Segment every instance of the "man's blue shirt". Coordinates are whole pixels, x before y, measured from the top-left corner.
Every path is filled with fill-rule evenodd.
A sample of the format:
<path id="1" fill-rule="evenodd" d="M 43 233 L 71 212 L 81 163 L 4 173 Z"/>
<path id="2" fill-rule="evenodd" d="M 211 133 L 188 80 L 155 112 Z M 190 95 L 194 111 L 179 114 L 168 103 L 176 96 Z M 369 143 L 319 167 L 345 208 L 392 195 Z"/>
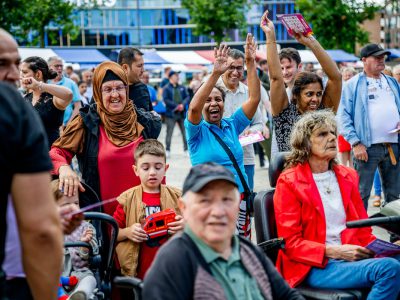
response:
<path id="1" fill-rule="evenodd" d="M 71 117 L 74 107 L 74 103 L 79 102 L 81 99 L 78 86 L 77 85 L 74 81 L 64 76 L 63 76 L 61 80 L 60 81 L 56 83 L 49 79 L 49 83 L 58 85 L 66 87 L 72 91 L 73 95 L 72 101 L 67 107 L 65 110 L 64 115 L 63 123 L 65 126 Z"/>

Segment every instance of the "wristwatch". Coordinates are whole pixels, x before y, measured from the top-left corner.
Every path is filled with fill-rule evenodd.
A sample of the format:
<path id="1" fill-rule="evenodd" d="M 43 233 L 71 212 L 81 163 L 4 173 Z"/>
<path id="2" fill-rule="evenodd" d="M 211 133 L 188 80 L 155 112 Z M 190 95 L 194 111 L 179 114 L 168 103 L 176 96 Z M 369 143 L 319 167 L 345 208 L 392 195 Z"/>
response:
<path id="1" fill-rule="evenodd" d="M 362 143 L 359 141 L 358 141 L 356 142 L 353 144 L 352 143 L 352 148 L 353 148 L 359 145 L 360 144 Z"/>

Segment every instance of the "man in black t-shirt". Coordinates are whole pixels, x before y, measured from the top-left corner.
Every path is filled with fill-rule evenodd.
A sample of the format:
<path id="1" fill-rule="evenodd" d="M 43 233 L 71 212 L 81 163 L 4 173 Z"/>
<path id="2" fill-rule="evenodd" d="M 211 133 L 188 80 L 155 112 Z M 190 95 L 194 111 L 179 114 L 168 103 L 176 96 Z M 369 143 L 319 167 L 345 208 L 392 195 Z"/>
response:
<path id="1" fill-rule="evenodd" d="M 120 50 L 118 57 L 118 62 L 127 74 L 129 83 L 129 99 L 131 99 L 137 108 L 142 108 L 147 111 L 152 111 L 153 109 L 152 103 L 150 99 L 150 95 L 146 85 L 141 82 L 140 78 L 144 71 L 144 65 L 143 54 L 138 48 L 127 47 Z"/>
<path id="2" fill-rule="evenodd" d="M 48 154 L 46 138 L 40 120 L 31 107 L 22 98 L 16 89 L 3 82 L 15 83 L 19 78 L 18 67 L 20 60 L 15 40 L 6 32 L 0 29 L 0 96 L 0 267 L 4 258 L 4 248 L 6 229 L 6 210 L 8 194 L 11 194 L 19 227 L 19 233 L 23 251 L 24 268 L 34 299 L 55 299 L 60 268 L 62 260 L 62 237 L 58 211 L 50 189 L 50 176 L 49 171 L 52 167 Z M 5 275 L 0 268 L 0 299 L 5 299 Z"/>

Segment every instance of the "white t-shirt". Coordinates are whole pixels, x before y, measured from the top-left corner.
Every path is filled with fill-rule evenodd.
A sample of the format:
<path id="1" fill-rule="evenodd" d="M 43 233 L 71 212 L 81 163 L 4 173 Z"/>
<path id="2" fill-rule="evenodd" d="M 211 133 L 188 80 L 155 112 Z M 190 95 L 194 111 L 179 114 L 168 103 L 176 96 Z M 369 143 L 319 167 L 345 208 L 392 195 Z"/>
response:
<path id="1" fill-rule="evenodd" d="M 387 133 L 391 130 L 395 129 L 400 119 L 399 113 L 396 104 L 394 94 L 385 77 L 382 74 L 379 79 L 367 77 L 368 99 L 368 115 L 371 137 L 371 144 L 386 143 L 398 143 L 398 133 Z"/>
<path id="2" fill-rule="evenodd" d="M 318 189 L 322 202 L 324 209 L 326 225 L 326 245 L 341 245 L 341 233 L 346 227 L 346 214 L 344 208 L 341 194 L 337 179 L 335 173 L 332 171 L 326 171 L 328 172 L 312 174 Z"/>

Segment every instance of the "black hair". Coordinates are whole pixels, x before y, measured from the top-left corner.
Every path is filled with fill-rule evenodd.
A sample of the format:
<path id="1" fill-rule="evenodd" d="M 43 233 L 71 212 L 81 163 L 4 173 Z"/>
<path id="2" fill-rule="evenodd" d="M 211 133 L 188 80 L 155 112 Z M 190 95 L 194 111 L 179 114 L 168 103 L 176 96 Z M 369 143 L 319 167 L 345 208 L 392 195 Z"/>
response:
<path id="1" fill-rule="evenodd" d="M 143 54 L 139 49 L 131 47 L 126 47 L 122 49 L 121 49 L 118 56 L 118 60 L 117 61 L 119 65 L 128 64 L 130 67 L 135 60 L 136 56 L 143 56 Z"/>
<path id="2" fill-rule="evenodd" d="M 292 100 L 295 104 L 300 98 L 301 92 L 308 84 L 314 83 L 318 83 L 322 86 L 320 87 L 323 88 L 323 83 L 321 77 L 320 77 L 316 74 L 312 72 L 303 71 L 303 72 L 298 73 L 295 78 L 294 84 L 292 90 Z"/>
<path id="3" fill-rule="evenodd" d="M 77 85 L 78 85 L 78 87 L 82 84 L 87 84 L 86 81 L 80 80 L 82 81 L 79 81 Z"/>
<path id="4" fill-rule="evenodd" d="M 35 73 L 40 70 L 43 76 L 43 81 L 46 82 L 51 79 L 53 79 L 57 77 L 57 72 L 50 69 L 49 69 L 48 65 L 46 61 L 40 57 L 36 56 L 32 56 L 25 59 L 23 62 L 28 64 L 30 69 Z"/>
<path id="5" fill-rule="evenodd" d="M 301 62 L 301 58 L 299 52 L 294 48 L 290 48 L 283 48 L 279 53 L 279 59 L 280 61 L 285 58 L 289 60 L 290 62 L 295 61 L 297 65 L 298 66 Z"/>

